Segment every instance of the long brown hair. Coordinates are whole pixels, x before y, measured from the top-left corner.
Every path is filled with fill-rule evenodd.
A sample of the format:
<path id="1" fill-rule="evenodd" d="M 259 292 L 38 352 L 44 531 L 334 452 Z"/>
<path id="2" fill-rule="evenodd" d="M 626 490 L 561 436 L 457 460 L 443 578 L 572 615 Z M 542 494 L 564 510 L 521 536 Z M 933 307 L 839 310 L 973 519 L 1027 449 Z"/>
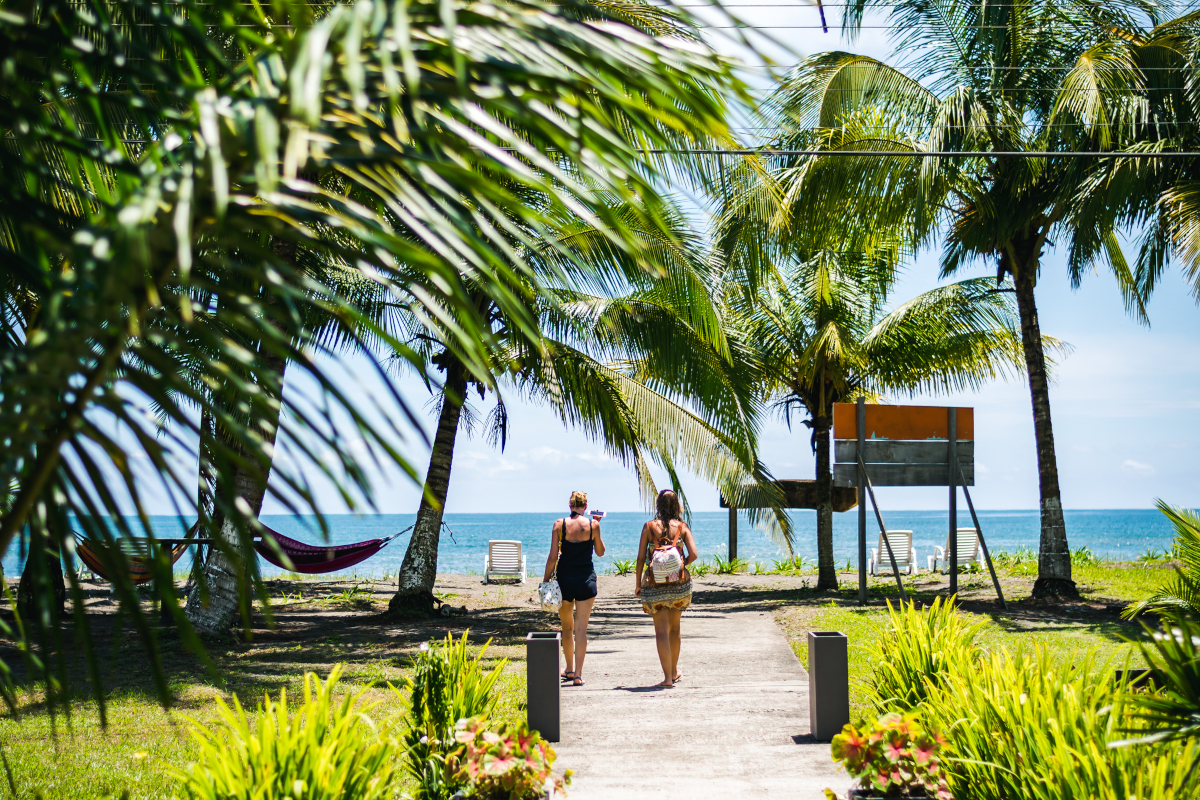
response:
<path id="1" fill-rule="evenodd" d="M 664 489 L 658 495 L 656 500 L 657 518 L 664 523 L 664 534 L 669 528 L 669 521 L 673 519 L 681 521 L 681 508 L 679 500 L 675 492 L 669 489 Z"/>

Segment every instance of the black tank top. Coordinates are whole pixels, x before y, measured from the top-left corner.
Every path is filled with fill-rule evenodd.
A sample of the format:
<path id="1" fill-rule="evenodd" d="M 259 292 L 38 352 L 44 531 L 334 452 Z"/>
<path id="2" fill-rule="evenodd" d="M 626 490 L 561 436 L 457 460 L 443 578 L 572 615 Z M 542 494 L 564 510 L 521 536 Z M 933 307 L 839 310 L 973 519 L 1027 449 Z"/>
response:
<path id="1" fill-rule="evenodd" d="M 587 578 L 595 569 L 592 561 L 593 545 L 593 529 L 594 521 L 589 518 L 589 540 L 574 542 L 565 539 L 565 518 L 560 526 L 560 554 L 557 567 L 557 573 L 561 576 Z"/>

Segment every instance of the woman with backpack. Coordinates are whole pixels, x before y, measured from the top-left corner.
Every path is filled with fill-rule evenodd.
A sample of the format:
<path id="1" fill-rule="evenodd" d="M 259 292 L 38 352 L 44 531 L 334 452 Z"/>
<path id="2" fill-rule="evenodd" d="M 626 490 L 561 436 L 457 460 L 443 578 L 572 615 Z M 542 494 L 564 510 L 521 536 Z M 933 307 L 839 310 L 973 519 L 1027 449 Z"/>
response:
<path id="1" fill-rule="evenodd" d="M 681 507 L 677 496 L 672 490 L 662 490 L 656 500 L 657 516 L 644 525 L 639 545 L 636 575 L 635 595 L 641 598 L 643 609 L 654 621 L 657 648 L 665 679 L 656 686 L 670 689 L 682 676 L 678 669 L 680 646 L 680 621 L 683 610 L 690 604 L 692 592 L 691 578 L 686 566 L 697 559 L 697 550 L 691 530 L 681 519 Z"/>
<path id="2" fill-rule="evenodd" d="M 562 599 L 559 611 L 562 628 L 562 645 L 567 667 L 560 677 L 576 686 L 583 686 L 582 669 L 586 652 L 588 623 L 598 588 L 592 553 L 602 557 L 606 550 L 600 534 L 599 518 L 604 512 L 593 512 L 593 517 L 586 517 L 588 502 L 586 493 L 577 491 L 571 494 L 569 504 L 572 515 L 568 518 L 556 520 L 552 527 L 551 551 L 547 561 L 543 584 L 550 583 L 552 576 L 558 582 Z"/>

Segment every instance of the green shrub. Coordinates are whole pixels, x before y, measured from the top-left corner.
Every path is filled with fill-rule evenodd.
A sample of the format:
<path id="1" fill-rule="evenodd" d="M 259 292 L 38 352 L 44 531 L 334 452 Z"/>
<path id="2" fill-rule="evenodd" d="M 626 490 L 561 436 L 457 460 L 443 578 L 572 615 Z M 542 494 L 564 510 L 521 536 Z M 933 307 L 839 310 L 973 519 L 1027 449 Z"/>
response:
<path id="1" fill-rule="evenodd" d="M 524 724 L 513 726 L 503 723 L 491 728 L 485 718 L 479 717 L 471 720 L 461 720 L 456 724 L 455 740 L 460 746 L 449 759 L 457 781 L 465 786 L 464 797 L 480 800 L 538 800 L 546 796 L 547 782 L 558 793 L 563 793 L 571 775 L 570 769 L 560 778 L 551 771 L 557 754 L 537 732 L 530 732 Z"/>
<path id="2" fill-rule="evenodd" d="M 816 562 L 801 556 L 796 555 L 786 559 L 778 560 L 773 561 L 776 571 L 783 572 L 802 572 L 816 568 Z M 849 571 L 849 561 L 846 569 Z"/>
<path id="3" fill-rule="evenodd" d="M 833 739 L 831 747 L 833 759 L 840 762 L 863 789 L 888 797 L 910 796 L 914 789 L 921 789 L 930 797 L 939 800 L 952 800 L 938 754 L 945 742 L 939 733 L 925 728 L 914 713 L 904 715 L 892 713 L 881 717 L 872 725 L 861 731 L 849 723 Z M 837 800 L 837 796 L 830 790 L 825 789 L 826 800 Z"/>
<path id="4" fill-rule="evenodd" d="M 1036 574 L 1038 563 L 1038 556 L 1036 552 L 1026 546 L 1020 546 L 1016 551 L 1010 552 L 1003 550 L 992 552 L 993 565 L 998 569 L 1002 569 L 1018 575 L 1031 575 Z"/>
<path id="5" fill-rule="evenodd" d="M 199 760 L 176 773 L 186 797 L 196 800 L 231 800 L 244 798 L 258 800 L 372 800 L 395 797 L 394 776 L 400 748 L 398 742 L 385 731 L 379 730 L 368 715 L 373 705 L 361 703 L 362 693 L 347 696 L 338 704 L 331 695 L 342 670 L 336 666 L 324 683 L 312 672 L 304 676 L 304 703 L 292 713 L 288 705 L 286 691 L 281 689 L 278 702 L 273 702 L 268 694 L 252 718 L 245 713 L 235 694 L 231 707 L 217 698 L 221 726 L 210 729 L 191 719 L 192 734 L 199 744 Z"/>
<path id="6" fill-rule="evenodd" d="M 1096 554 L 1088 547 L 1081 547 L 1071 552 L 1071 560 L 1072 566 L 1083 567 L 1100 565 L 1106 560 Z"/>
<path id="7" fill-rule="evenodd" d="M 888 627 L 878 641 L 875 657 L 876 666 L 870 680 L 869 700 L 880 713 L 914 709 L 926 702 L 931 692 L 942 683 L 947 674 L 970 674 L 977 666 L 982 653 L 974 642 L 983 623 L 968 624 L 954 607 L 953 601 L 936 598 L 926 610 L 919 610 L 911 603 L 894 607 L 888 602 Z"/>
<path id="8" fill-rule="evenodd" d="M 636 565 L 635 561 L 631 559 L 617 559 L 612 562 L 612 570 L 613 574 L 620 576 L 628 575 L 633 573 Z"/>
<path id="9" fill-rule="evenodd" d="M 748 564 L 747 560 L 742 558 L 727 558 L 718 553 L 714 555 L 715 567 L 717 574 L 734 574 L 746 571 Z"/>
<path id="10" fill-rule="evenodd" d="M 948 733 L 947 757 L 949 786 L 956 800 L 1060 800 L 1064 798 L 1087 798 L 1091 800 L 1162 800 L 1195 796 L 1186 791 L 1193 746 L 1150 746 L 1115 748 L 1108 746 L 1138 724 L 1127 712 L 1110 664 L 1095 664 L 1090 661 L 1063 668 L 1041 650 L 1032 655 L 990 654 L 974 672 L 965 675 L 949 674 L 922 711 L 925 722 Z"/>
<path id="11" fill-rule="evenodd" d="M 466 631 L 457 642 L 449 633 L 444 641 L 423 644 L 413 660 L 413 675 L 405 680 L 410 705 L 405 740 L 408 749 L 404 767 L 417 783 L 416 800 L 442 800 L 463 784 L 447 757 L 458 747 L 454 739 L 456 723 L 462 719 L 493 716 L 497 700 L 492 691 L 507 661 L 503 660 L 489 672 L 484 671 L 482 661 L 490 639 L 473 659 L 468 652 L 468 635 Z"/>
<path id="12" fill-rule="evenodd" d="M 1154 593 L 1142 600 L 1132 604 L 1123 611 L 1123 616 L 1130 618 L 1147 611 L 1161 614 L 1180 611 L 1194 617 L 1200 616 L 1200 516 L 1193 510 L 1171 506 L 1159 500 L 1156 506 L 1171 522 L 1175 530 L 1173 545 L 1173 555 L 1181 563 Z"/>
<path id="13" fill-rule="evenodd" d="M 915 710 L 928 728 L 943 731 L 948 740 L 941 758 L 955 800 L 1060 800 L 1067 797 L 1096 800 L 1160 800 L 1195 796 L 1195 778 L 1188 772 L 1196 756 L 1197 741 L 1145 743 L 1127 747 L 1114 747 L 1127 741 L 1144 741 L 1151 728 L 1132 706 L 1125 686 L 1117 683 L 1112 665 L 1087 659 L 1081 664 L 1062 666 L 1040 647 L 1029 654 L 985 653 L 974 642 L 978 626 L 967 624 L 950 603 L 935 603 L 922 612 L 909 605 L 890 610 L 889 626 L 878 647 L 876 667 L 870 679 L 872 703 L 883 709 Z"/>
<path id="14" fill-rule="evenodd" d="M 713 571 L 713 566 L 705 562 L 699 560 L 694 562 L 687 568 L 691 576 L 696 577 L 702 577 L 711 574 Z"/>

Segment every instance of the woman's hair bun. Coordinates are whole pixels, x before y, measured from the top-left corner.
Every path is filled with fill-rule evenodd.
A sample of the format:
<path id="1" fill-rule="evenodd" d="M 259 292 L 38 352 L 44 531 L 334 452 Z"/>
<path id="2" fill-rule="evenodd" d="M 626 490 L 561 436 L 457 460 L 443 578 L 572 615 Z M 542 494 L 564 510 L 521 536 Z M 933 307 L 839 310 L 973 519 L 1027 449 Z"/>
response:
<path id="1" fill-rule="evenodd" d="M 587 493 L 579 491 L 573 491 L 570 497 L 569 506 L 572 508 L 586 508 L 588 505 Z"/>

